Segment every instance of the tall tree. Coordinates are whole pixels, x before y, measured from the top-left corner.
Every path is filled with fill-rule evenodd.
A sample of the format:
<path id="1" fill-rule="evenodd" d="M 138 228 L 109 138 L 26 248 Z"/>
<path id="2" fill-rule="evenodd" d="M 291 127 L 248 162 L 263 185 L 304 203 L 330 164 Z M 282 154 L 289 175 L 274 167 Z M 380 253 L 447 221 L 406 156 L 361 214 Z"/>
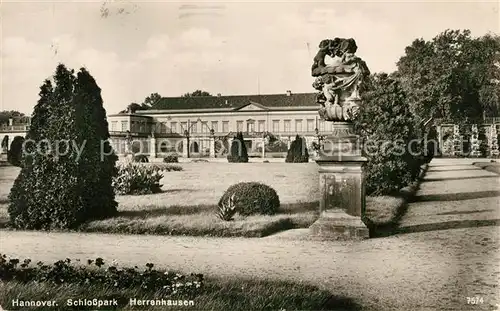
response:
<path id="1" fill-rule="evenodd" d="M 134 102 L 128 105 L 126 110 L 120 111 L 120 113 L 132 112 L 133 113 L 140 110 L 157 109 L 158 105 L 158 104 L 162 98 L 162 96 L 158 93 L 152 93 L 148 96 L 147 96 L 143 102 L 139 104 Z"/>
<path id="2" fill-rule="evenodd" d="M 405 55 L 398 62 L 397 78 L 401 81 L 408 98 L 411 109 L 420 123 L 431 117 L 442 118 L 457 123 L 462 123 L 469 119 L 479 119 L 485 112 L 490 115 L 498 115 L 498 98 L 499 60 L 500 46 L 498 36 L 489 35 L 479 38 L 472 38 L 469 30 L 447 30 L 428 41 L 418 39 L 405 49 Z"/>
<path id="3" fill-rule="evenodd" d="M 162 96 L 158 93 L 152 93 L 147 97 L 141 105 L 143 108 L 148 109 L 154 108 L 157 104 L 162 98 Z"/>
<path id="4" fill-rule="evenodd" d="M 25 117 L 25 115 L 18 111 L 12 110 L 10 111 L 0 111 L 0 125 L 3 124 L 8 123 L 10 118 L 14 118 L 15 119 Z"/>

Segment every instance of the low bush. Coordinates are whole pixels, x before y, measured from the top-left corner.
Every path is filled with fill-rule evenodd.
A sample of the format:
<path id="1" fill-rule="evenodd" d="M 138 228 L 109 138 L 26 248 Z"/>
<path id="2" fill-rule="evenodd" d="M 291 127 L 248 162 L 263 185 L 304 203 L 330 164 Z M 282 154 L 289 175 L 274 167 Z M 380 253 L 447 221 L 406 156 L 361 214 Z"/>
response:
<path id="1" fill-rule="evenodd" d="M 298 134 L 295 139 L 292 143 L 289 150 L 288 150 L 285 162 L 290 163 L 302 163 L 309 162 L 309 154 L 306 145 L 305 139 L 300 137 Z"/>
<path id="2" fill-rule="evenodd" d="M 219 201 L 218 205 L 220 206 L 230 198 L 233 197 L 235 207 L 238 214 L 245 216 L 258 214 L 265 215 L 273 215 L 279 210 L 280 204 L 279 196 L 273 188 L 264 184 L 256 182 L 243 182 L 231 186 L 228 188 Z"/>
<path id="3" fill-rule="evenodd" d="M 58 285 L 69 283 L 89 286 L 96 285 L 102 285 L 120 289 L 124 289 L 134 287 L 146 290 L 160 291 L 165 295 L 179 294 L 188 297 L 193 298 L 202 292 L 203 288 L 203 274 L 192 274 L 188 276 L 156 270 L 154 268 L 154 264 L 148 262 L 145 269 L 133 268 L 120 268 L 114 265 L 106 265 L 102 258 L 98 258 L 94 260 L 87 260 L 86 265 L 82 265 L 76 266 L 72 264 L 70 259 L 60 260 L 51 265 L 44 264 L 43 262 L 39 262 L 33 265 L 30 259 L 24 259 L 21 264 L 21 260 L 14 258 L 9 258 L 4 254 L 0 254 L 0 278 L 1 282 L 16 281 L 22 283 L 34 282 L 41 283 L 49 283 Z"/>
<path id="4" fill-rule="evenodd" d="M 113 180 L 112 186 L 117 194 L 125 195 L 128 194 L 149 194 L 161 192 L 162 185 L 158 184 L 163 177 L 162 171 L 168 170 L 167 168 L 155 165 L 141 165 L 131 163 L 118 166 L 118 175 Z"/>
<path id="5" fill-rule="evenodd" d="M 170 154 L 165 157 L 164 156 L 163 162 L 166 163 L 176 163 L 180 162 L 178 160 L 178 155 L 176 154 Z"/>
<path id="6" fill-rule="evenodd" d="M 162 165 L 164 166 L 158 165 L 153 165 L 164 170 L 168 172 L 173 171 L 181 171 L 183 170 L 182 166 L 178 165 Z"/>
<path id="7" fill-rule="evenodd" d="M 141 154 L 139 155 L 134 155 L 133 158 L 133 162 L 142 163 L 149 163 L 149 161 L 148 156 Z"/>

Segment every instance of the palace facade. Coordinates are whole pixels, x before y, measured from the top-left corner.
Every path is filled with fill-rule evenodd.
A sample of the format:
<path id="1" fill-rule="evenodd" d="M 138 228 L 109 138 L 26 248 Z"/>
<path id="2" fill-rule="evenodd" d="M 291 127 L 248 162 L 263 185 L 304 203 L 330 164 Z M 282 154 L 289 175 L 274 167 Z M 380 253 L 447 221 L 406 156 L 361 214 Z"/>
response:
<path id="1" fill-rule="evenodd" d="M 109 115 L 108 121 L 114 148 L 120 153 L 125 152 L 126 142 L 132 140 L 132 146 L 136 146 L 136 151 L 141 147 L 141 152 L 153 158 L 160 157 L 175 151 L 185 157 L 200 157 L 204 156 L 215 157 L 220 154 L 216 150 L 218 145 L 229 146 L 231 140 L 237 132 L 242 132 L 250 154 L 262 154 L 262 145 L 269 133 L 290 144 L 297 134 L 305 138 L 310 145 L 322 133 L 326 133 L 329 129 L 325 122 L 318 117 L 318 107 L 315 103 L 316 93 L 307 93 L 293 94 L 289 91 L 283 94 L 225 96 L 181 97 L 170 97 L 162 98 L 159 105 L 165 109 L 157 110 L 145 110 Z"/>

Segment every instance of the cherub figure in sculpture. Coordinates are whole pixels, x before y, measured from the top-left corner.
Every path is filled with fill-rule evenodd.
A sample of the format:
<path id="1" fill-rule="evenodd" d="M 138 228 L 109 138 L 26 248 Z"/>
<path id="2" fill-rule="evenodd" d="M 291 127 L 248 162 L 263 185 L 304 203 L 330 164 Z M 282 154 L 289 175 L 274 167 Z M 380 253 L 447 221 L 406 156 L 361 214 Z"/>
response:
<path id="1" fill-rule="evenodd" d="M 357 46 L 354 39 L 336 38 L 332 40 L 327 39 L 320 42 L 319 46 L 319 50 L 314 59 L 311 70 L 312 76 L 316 78 L 312 86 L 320 92 L 317 97 L 317 101 L 322 107 L 320 110 L 320 115 L 325 116 L 327 120 L 352 120 L 354 114 L 356 113 L 358 104 L 361 99 L 359 93 L 359 88 L 363 80 L 369 73 L 366 63 L 356 56 Z M 327 64 L 325 60 L 326 56 L 330 57 L 331 61 Z"/>

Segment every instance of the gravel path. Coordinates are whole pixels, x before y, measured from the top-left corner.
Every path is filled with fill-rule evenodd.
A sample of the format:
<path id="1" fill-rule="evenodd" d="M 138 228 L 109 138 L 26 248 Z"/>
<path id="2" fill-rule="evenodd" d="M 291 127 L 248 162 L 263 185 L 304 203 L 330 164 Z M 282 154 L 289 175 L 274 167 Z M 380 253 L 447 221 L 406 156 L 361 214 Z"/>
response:
<path id="1" fill-rule="evenodd" d="M 499 192 L 500 178 L 496 175 L 471 166 L 467 160 L 433 160 L 419 192 L 417 201 L 410 204 L 408 212 L 402 223 L 404 233 L 389 237 L 353 243 L 286 240 L 275 238 L 252 239 L 175 237 L 65 233 L 16 232 L 1 231 L 0 252 L 19 257 L 29 257 L 34 260 L 53 261 L 67 257 L 84 259 L 101 256 L 106 260 L 116 259 L 123 265 L 143 265 L 147 262 L 153 262 L 158 266 L 188 272 L 200 272 L 206 275 L 235 276 L 300 280 L 313 283 L 329 290 L 336 295 L 344 295 L 354 299 L 367 310 L 494 310 L 494 305 L 500 303 L 498 294 L 500 273 L 499 234 Z M 481 296 L 485 303 L 478 305 L 467 305 L 467 297 Z"/>

